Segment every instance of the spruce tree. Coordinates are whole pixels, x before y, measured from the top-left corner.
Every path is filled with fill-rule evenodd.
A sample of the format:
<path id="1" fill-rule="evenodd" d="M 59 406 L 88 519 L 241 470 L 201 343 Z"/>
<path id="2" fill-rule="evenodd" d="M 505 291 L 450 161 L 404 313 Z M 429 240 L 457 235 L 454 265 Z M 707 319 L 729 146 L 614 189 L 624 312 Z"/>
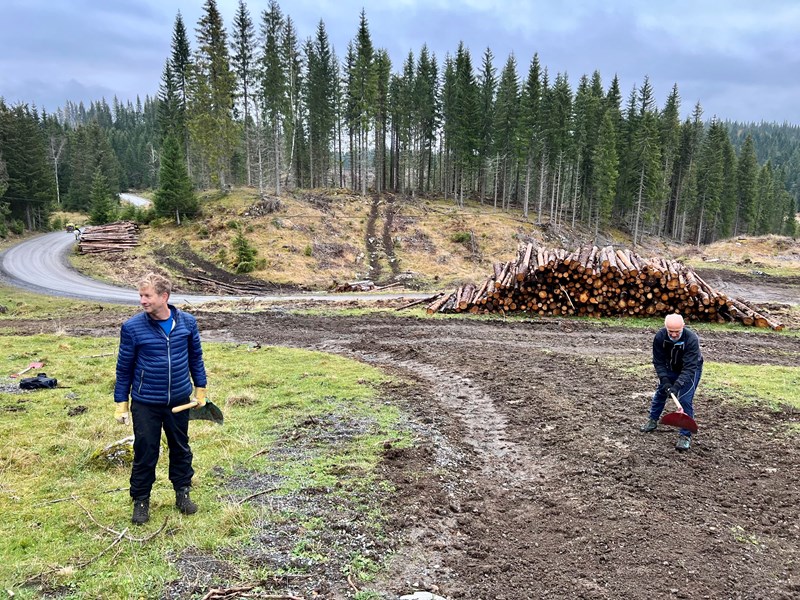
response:
<path id="1" fill-rule="evenodd" d="M 168 136 L 165 141 L 162 149 L 161 166 L 159 177 L 159 186 L 154 195 L 154 210 L 158 216 L 175 218 L 176 224 L 180 225 L 183 217 L 192 217 L 198 212 L 199 207 L 197 199 L 192 189 L 186 165 L 183 158 L 180 144 L 175 136 Z"/>
<path id="2" fill-rule="evenodd" d="M 90 195 L 90 220 L 93 225 L 100 225 L 112 222 L 116 219 L 116 208 L 112 199 L 112 195 L 105 176 L 99 166 L 95 171 L 92 181 Z"/>
<path id="3" fill-rule="evenodd" d="M 252 184 L 252 137 L 251 133 L 252 121 L 250 110 L 254 86 L 256 55 L 254 26 L 244 0 L 239 0 L 238 7 L 234 18 L 231 51 L 231 64 L 236 77 L 237 87 L 237 95 L 242 116 L 243 145 L 245 150 L 245 159 L 246 181 L 248 186 Z"/>
<path id="4" fill-rule="evenodd" d="M 282 47 L 285 28 L 285 22 L 279 6 L 275 0 L 271 0 L 268 9 L 263 13 L 261 29 L 263 44 L 260 56 L 260 108 L 262 112 L 266 136 L 270 141 L 274 188 L 278 196 L 281 190 L 282 142 L 284 116 L 291 112 L 288 88 L 289 70 Z"/>
<path id="5" fill-rule="evenodd" d="M 306 44 L 307 76 L 304 83 L 305 103 L 308 110 L 308 124 L 311 167 L 311 186 L 316 187 L 326 185 L 330 162 L 331 145 L 336 125 L 336 68 L 335 59 L 323 21 L 319 21 L 315 38 Z"/>
<path id="6" fill-rule="evenodd" d="M 497 177 L 496 172 L 493 137 L 494 132 L 493 125 L 493 117 L 497 87 L 496 69 L 493 63 L 494 58 L 491 49 L 487 47 L 484 52 L 481 70 L 478 81 L 480 107 L 478 117 L 478 144 L 477 148 L 479 165 L 478 195 L 482 204 L 488 192 L 487 185 L 489 180 L 493 180 Z"/>
<path id="7" fill-rule="evenodd" d="M 244 234 L 240 226 L 233 241 L 234 259 L 234 269 L 236 273 L 242 274 L 252 272 L 255 268 L 255 259 L 257 255 L 257 251 L 247 239 Z"/>
<path id="8" fill-rule="evenodd" d="M 613 110 L 607 108 L 603 115 L 598 135 L 598 139 L 593 151 L 593 163 L 591 189 L 597 207 L 594 219 L 595 238 L 597 238 L 600 228 L 606 229 L 610 226 L 618 174 L 618 155 L 616 145 L 616 126 L 614 122 Z"/>
<path id="9" fill-rule="evenodd" d="M 389 85 L 391 74 L 391 62 L 388 53 L 385 49 L 380 49 L 375 52 L 374 65 L 376 86 L 374 116 L 375 141 L 374 164 L 375 191 L 379 193 L 384 191 L 386 186 L 386 141 L 389 107 Z"/>
<path id="10" fill-rule="evenodd" d="M 418 123 L 420 143 L 420 148 L 417 187 L 418 191 L 427 191 L 431 189 L 434 159 L 433 152 L 437 128 L 441 117 L 438 96 L 439 79 L 435 55 L 429 53 L 427 46 L 423 45 L 418 60 L 414 80 L 413 103 L 412 111 Z"/>
<path id="11" fill-rule="evenodd" d="M 178 138 L 182 145 L 184 155 L 187 161 L 187 166 L 191 169 L 190 153 L 190 140 L 188 126 L 187 108 L 189 101 L 189 81 L 192 72 L 191 51 L 186 29 L 180 11 L 176 16 L 171 43 L 170 71 L 175 90 L 177 101 L 174 128 L 178 133 Z"/>
<path id="12" fill-rule="evenodd" d="M 215 0 L 206 0 L 203 14 L 197 26 L 197 47 L 192 72 L 189 111 L 189 128 L 193 144 L 197 147 L 211 183 L 223 190 L 227 189 L 227 179 L 236 138 L 236 130 L 233 118 L 233 102 L 235 90 L 235 78 L 230 65 L 226 31 Z"/>
<path id="13" fill-rule="evenodd" d="M 494 132 L 493 146 L 495 155 L 499 160 L 499 184 L 494 187 L 500 190 L 503 208 L 509 207 L 516 177 L 517 158 L 519 150 L 517 138 L 519 111 L 519 82 L 517 76 L 517 66 L 513 53 L 508 58 L 503 69 L 497 91 L 497 95 L 493 111 L 492 128 Z"/>
<path id="14" fill-rule="evenodd" d="M 737 210 L 733 233 L 734 236 L 743 233 L 752 233 L 755 229 L 755 218 L 758 174 L 759 168 L 752 135 L 748 134 L 740 152 L 736 176 L 737 182 Z"/>
<path id="15" fill-rule="evenodd" d="M 520 141 L 520 153 L 525 165 L 525 176 L 523 210 L 523 214 L 527 219 L 529 212 L 529 203 L 531 196 L 531 190 L 535 181 L 535 171 L 541 152 L 541 96 L 542 92 L 541 71 L 538 56 L 536 53 L 531 62 L 526 79 L 522 87 L 520 103 L 520 118 L 518 122 L 519 130 L 518 137 Z"/>
<path id="16" fill-rule="evenodd" d="M 349 94 L 353 101 L 357 127 L 356 132 L 359 160 L 359 187 L 362 195 L 366 195 L 368 178 L 369 134 L 376 114 L 377 86 L 377 72 L 375 64 L 375 53 L 372 42 L 365 11 L 361 10 L 359 26 L 354 45 L 355 59 L 349 79 L 350 83 Z"/>
<path id="17" fill-rule="evenodd" d="M 0 151 L 5 161 L 8 180 L 5 198 L 9 206 L 11 220 L 17 222 L 15 228 L 21 233 L 22 227 L 32 230 L 46 230 L 49 224 L 49 216 L 55 193 L 52 172 L 48 164 L 45 136 L 40 124 L 38 114 L 26 105 L 17 105 L 10 108 L 6 106 L 0 97 Z"/>

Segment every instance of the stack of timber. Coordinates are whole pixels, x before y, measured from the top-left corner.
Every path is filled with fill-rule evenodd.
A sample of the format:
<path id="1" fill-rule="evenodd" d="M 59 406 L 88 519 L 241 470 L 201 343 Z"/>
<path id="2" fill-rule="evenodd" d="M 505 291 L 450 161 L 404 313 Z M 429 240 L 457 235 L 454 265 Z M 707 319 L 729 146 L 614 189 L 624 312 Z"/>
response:
<path id="1" fill-rule="evenodd" d="M 138 238 L 139 228 L 137 224 L 131 221 L 121 221 L 108 224 L 88 227 L 81 232 L 78 246 L 80 254 L 115 253 L 122 252 L 139 244 Z"/>
<path id="2" fill-rule="evenodd" d="M 691 268 L 677 261 L 661 258 L 644 258 L 626 249 L 615 249 L 611 247 L 583 246 L 571 251 L 564 249 L 548 249 L 529 244 L 521 245 L 515 258 L 509 262 L 493 264 L 493 273 L 481 284 L 464 284 L 449 294 L 445 294 L 427 306 L 427 313 L 492 313 L 523 312 L 542 315 L 609 316 L 629 316 L 652 317 L 678 313 L 687 319 L 714 322 L 738 321 L 743 324 L 780 330 L 784 326 L 771 320 L 745 304 L 713 289 Z"/>

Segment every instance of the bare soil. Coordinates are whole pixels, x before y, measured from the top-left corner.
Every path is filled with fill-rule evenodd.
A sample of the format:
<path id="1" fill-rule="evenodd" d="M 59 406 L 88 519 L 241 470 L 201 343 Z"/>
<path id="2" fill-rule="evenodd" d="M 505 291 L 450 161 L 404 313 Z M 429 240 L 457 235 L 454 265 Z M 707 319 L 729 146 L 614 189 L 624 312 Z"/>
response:
<path id="1" fill-rule="evenodd" d="M 646 417 L 653 381 L 647 369 L 638 375 L 621 367 L 648 364 L 653 330 L 603 327 L 570 321 L 540 320 L 523 323 L 381 318 L 312 318 L 270 314 L 242 316 L 233 321 L 207 316 L 201 320 L 205 333 L 215 338 L 295 346 L 345 354 L 394 372 L 413 383 L 391 389 L 392 398 L 409 412 L 419 437 L 414 449 L 387 453 L 383 472 L 399 487 L 389 510 L 404 542 L 383 584 L 386 591 L 398 594 L 424 588 L 450 598 L 794 598 L 800 596 L 800 511 L 796 496 L 799 480 L 800 439 L 787 435 L 785 425 L 800 418 L 791 408 L 775 412 L 729 406 L 722 397 L 700 390 L 696 408 L 700 429 L 688 454 L 674 451 L 675 431 L 661 430 L 647 436 L 637 430 Z M 745 330 L 702 335 L 702 347 L 706 360 L 752 364 L 797 365 L 800 360 L 800 339 Z"/>
<path id="2" fill-rule="evenodd" d="M 652 434 L 639 433 L 655 382 L 649 367 L 653 329 L 610 327 L 584 321 L 541 319 L 522 321 L 417 318 L 378 314 L 364 317 L 298 316 L 276 309 L 253 314 L 196 312 L 204 339 L 312 349 L 346 355 L 399 376 L 381 392 L 404 409 L 416 443 L 406 450 L 387 446 L 380 473 L 396 485 L 396 493 L 371 499 L 390 517 L 383 540 L 369 540 L 367 546 L 381 557 L 393 556 L 380 580 L 363 585 L 390 598 L 424 589 L 449 599 L 587 598 L 608 599 L 698 598 L 773 599 L 800 598 L 800 437 L 786 426 L 800 422 L 800 414 L 788 406 L 776 411 L 731 405 L 723 395 L 699 387 L 695 412 L 700 428 L 688 453 L 675 452 L 676 431 L 661 427 Z M 706 361 L 797 366 L 800 362 L 800 338 L 743 328 L 700 335 Z M 301 590 L 307 598 L 347 598 L 355 592 L 337 564 L 310 568 L 317 578 L 274 583 L 273 590 Z M 347 507 L 327 505 L 322 499 L 314 510 L 332 514 L 343 529 L 329 532 L 327 543 L 367 543 Z M 248 551 L 258 563 L 291 559 L 280 543 L 286 532 L 263 530 Z M 167 591 L 167 597 L 188 597 L 198 573 L 187 573 Z M 216 568 L 213 581 L 237 584 L 234 576 Z M 86 334 L 81 323 L 60 323 L 69 333 Z M 108 322 L 105 330 L 92 332 L 116 334 L 118 323 Z M 319 435 L 319 423 L 297 435 Z M 252 473 L 254 491 L 267 485 Z"/>

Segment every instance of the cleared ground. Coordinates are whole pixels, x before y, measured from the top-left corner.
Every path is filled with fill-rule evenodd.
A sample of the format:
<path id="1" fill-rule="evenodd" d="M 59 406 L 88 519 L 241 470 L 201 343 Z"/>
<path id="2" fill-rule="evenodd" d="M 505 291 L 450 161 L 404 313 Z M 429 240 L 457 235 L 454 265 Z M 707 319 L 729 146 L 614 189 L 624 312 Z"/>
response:
<path id="1" fill-rule="evenodd" d="M 350 356 L 397 374 L 404 383 L 386 387 L 386 400 L 402 405 L 416 441 L 410 449 L 387 448 L 381 471 L 396 485 L 396 493 L 378 500 L 390 517 L 387 550 L 397 552 L 387 573 L 368 587 L 389 597 L 425 588 L 448 598 L 490 599 L 533 598 L 796 598 L 800 593 L 800 510 L 797 500 L 800 454 L 796 411 L 787 406 L 777 411 L 726 404 L 726 394 L 700 387 L 695 410 L 700 429 L 688 454 L 674 451 L 676 432 L 661 429 L 649 435 L 639 433 L 654 383 L 649 363 L 653 329 L 607 326 L 580 321 L 541 319 L 522 322 L 377 316 L 297 316 L 275 309 L 252 314 L 226 314 L 196 311 L 204 338 L 315 349 Z M 795 366 L 800 365 L 800 338 L 738 327 L 726 332 L 702 332 L 702 349 L 707 362 Z M 87 326 L 76 321 L 61 324 L 71 334 L 115 333 L 119 323 L 112 319 Z M 352 598 L 353 590 L 343 576 L 329 575 L 324 598 Z M 298 436 L 320 433 L 300 430 Z M 20 333 L 30 325 L 19 322 Z"/>

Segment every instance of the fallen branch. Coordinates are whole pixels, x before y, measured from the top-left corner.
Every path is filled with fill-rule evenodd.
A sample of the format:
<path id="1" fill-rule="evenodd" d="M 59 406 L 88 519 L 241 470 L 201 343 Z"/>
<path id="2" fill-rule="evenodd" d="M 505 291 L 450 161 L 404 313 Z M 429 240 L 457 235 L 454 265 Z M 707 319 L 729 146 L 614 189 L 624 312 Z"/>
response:
<path id="1" fill-rule="evenodd" d="M 236 595 L 242 592 L 248 592 L 255 588 L 254 584 L 246 586 L 239 586 L 231 588 L 211 588 L 208 593 L 204 596 L 202 600 L 217 600 L 234 597 Z"/>
<path id="2" fill-rule="evenodd" d="M 81 496 L 70 495 L 71 496 L 38 503 L 32 506 L 39 506 L 59 503 L 67 501 L 75 500 Z M 118 488 L 107 490 L 101 493 L 113 493 L 121 491 L 126 491 L 130 488 L 126 487 L 124 488 Z"/>
<path id="3" fill-rule="evenodd" d="M 263 490 L 252 494 L 240 500 L 236 503 L 241 506 L 241 505 L 250 500 L 259 496 L 267 494 L 278 490 L 280 488 L 274 487 L 269 489 Z"/>
<path id="4" fill-rule="evenodd" d="M 128 529 L 127 527 L 119 533 L 112 543 L 95 556 L 81 563 L 76 564 L 73 568 L 82 569 L 96 561 L 103 555 L 118 544 L 121 540 L 125 538 Z M 58 566 L 30 577 L 24 581 L 23 586 L 37 581 L 41 581 L 46 576 L 63 570 L 65 567 Z"/>
<path id="5" fill-rule="evenodd" d="M 117 531 L 114 529 L 102 524 L 92 515 L 90 511 L 75 498 L 76 504 L 83 509 L 92 521 L 102 529 L 117 536 L 121 535 L 124 539 L 135 542 L 144 543 L 148 542 L 162 532 L 166 527 L 168 521 L 168 517 L 165 517 L 164 522 L 158 530 L 151 534 L 143 538 L 136 538 L 126 534 L 127 528 L 122 532 Z"/>

